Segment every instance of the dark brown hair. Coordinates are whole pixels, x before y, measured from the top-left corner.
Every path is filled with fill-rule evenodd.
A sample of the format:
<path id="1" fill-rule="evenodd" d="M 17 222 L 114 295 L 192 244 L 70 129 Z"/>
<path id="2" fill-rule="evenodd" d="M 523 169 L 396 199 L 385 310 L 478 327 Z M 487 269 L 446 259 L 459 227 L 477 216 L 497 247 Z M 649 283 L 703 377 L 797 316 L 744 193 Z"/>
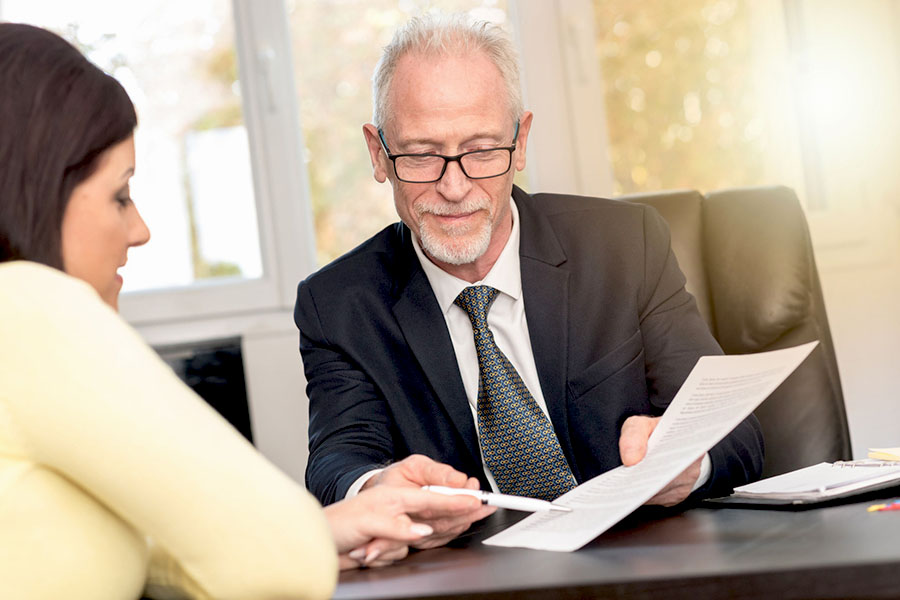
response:
<path id="1" fill-rule="evenodd" d="M 77 49 L 56 34 L 25 24 L 0 23 L 0 262 L 18 259 L 33 260 L 62 270 L 61 231 L 64 212 L 74 188 L 92 174 L 103 152 L 131 135 L 137 122 L 134 108 L 122 85 L 89 62 Z"/>

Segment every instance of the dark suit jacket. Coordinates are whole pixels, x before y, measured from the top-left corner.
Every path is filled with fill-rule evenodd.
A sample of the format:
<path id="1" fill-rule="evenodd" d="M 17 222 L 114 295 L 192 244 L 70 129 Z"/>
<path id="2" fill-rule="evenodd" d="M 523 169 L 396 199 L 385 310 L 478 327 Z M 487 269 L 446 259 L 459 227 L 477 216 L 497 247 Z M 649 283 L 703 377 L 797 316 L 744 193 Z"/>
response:
<path id="1" fill-rule="evenodd" d="M 527 322 L 542 391 L 559 441 L 577 480 L 581 483 L 620 464 L 618 441 L 622 423 L 629 415 L 661 415 L 700 355 L 722 353 L 684 287 L 685 279 L 670 248 L 668 227 L 652 207 L 605 199 L 545 194 L 529 195 L 515 187 L 512 194 L 519 211 L 521 274 Z M 308 488 L 325 504 L 341 499 L 353 481 L 365 472 L 417 452 L 479 478 L 487 490 L 475 427 L 444 318 L 412 247 L 411 233 L 405 225 L 397 222 L 299 284 L 295 312 L 310 401 L 310 454 L 306 477 Z M 721 494 L 760 476 L 764 449 L 758 422 L 751 416 L 711 450 L 712 472 L 709 482 L 697 494 Z"/>

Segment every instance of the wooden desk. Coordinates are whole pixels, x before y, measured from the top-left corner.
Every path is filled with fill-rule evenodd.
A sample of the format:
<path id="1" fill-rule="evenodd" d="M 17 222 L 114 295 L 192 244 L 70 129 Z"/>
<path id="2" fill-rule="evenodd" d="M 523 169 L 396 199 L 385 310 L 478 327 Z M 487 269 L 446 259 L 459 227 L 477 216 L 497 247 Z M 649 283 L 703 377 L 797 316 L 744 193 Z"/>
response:
<path id="1" fill-rule="evenodd" d="M 521 513 L 500 511 L 486 521 L 483 527 L 447 547 L 415 553 L 403 562 L 386 568 L 345 572 L 341 575 L 335 599 L 418 598 L 512 598 L 519 599 L 625 597 L 634 598 L 900 598 L 900 512 L 867 513 L 866 508 L 875 500 L 846 505 L 796 511 L 697 507 L 677 514 L 663 509 L 644 508 L 575 553 L 560 553 L 484 546 L 480 540 L 522 517 Z"/>

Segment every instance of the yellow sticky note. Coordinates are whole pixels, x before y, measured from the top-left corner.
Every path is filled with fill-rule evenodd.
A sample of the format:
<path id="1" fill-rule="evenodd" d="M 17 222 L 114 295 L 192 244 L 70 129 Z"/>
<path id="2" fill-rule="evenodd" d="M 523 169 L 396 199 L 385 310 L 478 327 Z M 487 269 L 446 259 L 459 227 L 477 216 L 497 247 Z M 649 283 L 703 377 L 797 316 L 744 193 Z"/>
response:
<path id="1" fill-rule="evenodd" d="M 900 461 L 900 447 L 893 448 L 869 448 L 868 454 L 868 458 L 875 459 L 893 461 Z"/>

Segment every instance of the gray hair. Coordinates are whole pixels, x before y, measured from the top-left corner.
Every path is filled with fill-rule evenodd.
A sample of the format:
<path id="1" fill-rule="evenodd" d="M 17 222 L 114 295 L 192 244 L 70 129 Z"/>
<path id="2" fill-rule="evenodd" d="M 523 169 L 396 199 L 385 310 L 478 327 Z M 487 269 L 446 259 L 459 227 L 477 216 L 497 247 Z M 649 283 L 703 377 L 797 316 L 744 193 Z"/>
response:
<path id="1" fill-rule="evenodd" d="M 373 74 L 373 124 L 381 129 L 392 116 L 393 111 L 388 101 L 389 91 L 398 62 L 406 54 L 416 53 L 426 56 L 439 56 L 462 55 L 482 51 L 497 67 L 506 86 L 511 117 L 516 121 L 520 120 L 524 110 L 520 87 L 519 68 L 516 50 L 506 34 L 499 26 L 485 21 L 472 21 L 464 14 L 443 15 L 439 13 L 432 13 L 413 18 L 396 31 L 391 42 L 386 46 Z"/>

